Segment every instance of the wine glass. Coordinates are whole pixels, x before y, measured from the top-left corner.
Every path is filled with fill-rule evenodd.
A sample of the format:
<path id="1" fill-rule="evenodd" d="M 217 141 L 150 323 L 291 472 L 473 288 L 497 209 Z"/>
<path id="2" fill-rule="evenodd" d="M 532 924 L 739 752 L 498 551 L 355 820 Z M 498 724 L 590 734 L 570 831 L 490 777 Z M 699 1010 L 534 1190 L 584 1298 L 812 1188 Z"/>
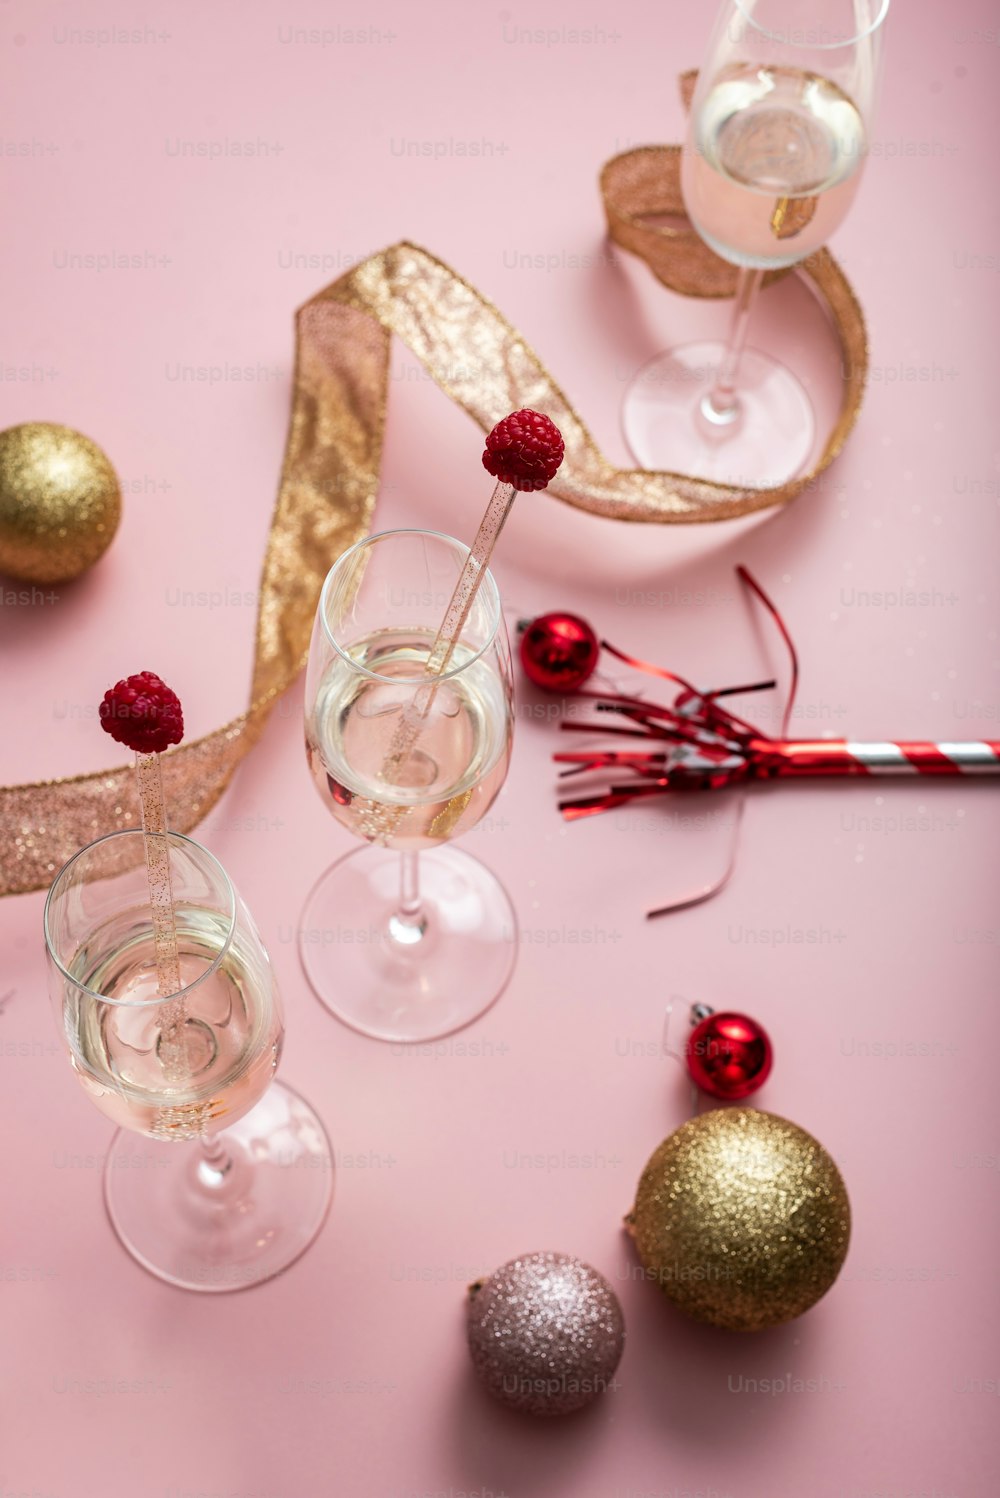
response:
<path id="1" fill-rule="evenodd" d="M 142 831 L 128 829 L 100 839 L 76 854 L 58 874 L 45 901 L 44 926 L 52 1002 L 72 1067 L 89 1098 L 119 1127 L 108 1155 L 104 1176 L 105 1203 L 113 1226 L 126 1249 L 152 1274 L 182 1288 L 209 1292 L 241 1289 L 272 1277 L 297 1259 L 315 1238 L 326 1216 L 332 1195 L 333 1158 L 325 1132 L 314 1111 L 290 1089 L 272 1081 L 281 1051 L 283 1028 L 279 989 L 254 922 L 218 860 L 197 842 L 175 833 L 165 833 L 183 987 L 168 998 L 160 996 Z M 146 1136 L 144 1148 L 127 1147 L 129 1132 Z"/>
<path id="2" fill-rule="evenodd" d="M 627 391 L 622 421 L 628 446 L 643 467 L 678 471 L 742 487 L 773 488 L 800 472 L 812 449 L 816 423 L 809 396 L 795 374 L 773 358 L 745 346 L 749 317 L 765 272 L 795 265 L 820 248 L 846 216 L 861 181 L 881 69 L 882 41 L 889 0 L 724 0 L 698 77 L 681 161 L 681 185 L 688 217 L 711 250 L 740 268 L 727 345 L 698 341 L 656 357 L 639 372 Z"/>
<path id="3" fill-rule="evenodd" d="M 340 1020 L 370 1036 L 400 1042 L 428 1040 L 447 1034 L 477 1018 L 499 995 L 511 974 L 516 954 L 516 928 L 512 906 L 497 878 L 473 857 L 450 842 L 482 819 L 505 781 L 512 742 L 512 680 L 510 652 L 496 583 L 486 569 L 443 673 L 427 672 L 432 648 L 470 549 L 447 535 L 421 530 L 398 530 L 368 537 L 342 555 L 327 576 L 316 615 L 306 679 L 305 728 L 307 759 L 321 799 L 339 822 L 368 845 L 344 857 L 322 876 L 306 901 L 299 946 L 306 974 L 318 997 Z M 415 739 L 406 725 L 419 724 Z"/>

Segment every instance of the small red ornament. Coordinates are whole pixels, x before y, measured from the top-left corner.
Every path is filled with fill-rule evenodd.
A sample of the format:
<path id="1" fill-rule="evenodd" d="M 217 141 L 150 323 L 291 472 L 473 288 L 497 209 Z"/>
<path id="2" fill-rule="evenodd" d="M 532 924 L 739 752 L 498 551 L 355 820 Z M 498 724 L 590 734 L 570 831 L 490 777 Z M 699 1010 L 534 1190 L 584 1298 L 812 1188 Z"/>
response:
<path id="1" fill-rule="evenodd" d="M 763 1084 L 772 1069 L 773 1055 L 770 1039 L 761 1025 L 748 1016 L 733 1012 L 712 1012 L 701 1020 L 692 1031 L 686 1043 L 686 1059 L 689 1073 L 698 1087 L 715 1097 L 726 1100 L 737 1100 L 747 1097 Z"/>
<path id="2" fill-rule="evenodd" d="M 537 687 L 554 692 L 572 692 L 579 688 L 593 673 L 598 661 L 600 643 L 591 626 L 579 616 L 561 612 L 550 612 L 535 619 L 524 628 L 520 640 L 520 656 L 526 675 Z"/>

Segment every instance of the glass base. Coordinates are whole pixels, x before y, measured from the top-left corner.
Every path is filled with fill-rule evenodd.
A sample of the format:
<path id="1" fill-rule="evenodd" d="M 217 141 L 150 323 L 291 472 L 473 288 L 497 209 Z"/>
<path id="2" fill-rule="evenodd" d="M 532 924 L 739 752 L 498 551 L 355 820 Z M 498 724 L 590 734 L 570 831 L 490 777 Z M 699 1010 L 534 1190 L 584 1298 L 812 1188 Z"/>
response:
<path id="1" fill-rule="evenodd" d="M 391 849 L 368 845 L 337 862 L 316 883 L 304 907 L 299 950 L 306 975 L 319 1000 L 342 1022 L 368 1036 L 401 1043 L 434 1040 L 464 1027 L 488 1009 L 503 991 L 513 971 L 517 945 L 516 919 L 510 900 L 496 876 L 470 854 L 450 846 L 431 848 L 419 854 L 419 878 L 423 921 L 420 928 L 403 927 L 394 919 L 399 905 L 401 854 Z"/>
<path id="2" fill-rule="evenodd" d="M 242 1118 L 214 1137 L 228 1157 L 225 1171 L 211 1168 L 199 1143 L 162 1142 L 117 1130 L 103 1177 L 105 1204 L 114 1230 L 129 1253 L 154 1276 L 181 1288 L 205 1293 L 241 1290 L 276 1276 L 298 1259 L 316 1238 L 332 1201 L 334 1160 L 325 1129 L 310 1106 L 288 1087 L 274 1081 L 260 1102 Z"/>
<path id="3" fill-rule="evenodd" d="M 744 488 L 774 488 L 801 472 L 813 448 L 815 421 L 811 400 L 799 380 L 787 367 L 757 350 L 746 349 L 741 360 L 738 384 L 738 406 L 731 420 L 719 422 L 705 413 L 703 402 L 711 389 L 725 350 L 722 343 L 700 342 L 676 348 L 653 359 L 639 371 L 626 392 L 622 418 L 625 439 L 637 463 L 646 469 L 671 471 Z"/>

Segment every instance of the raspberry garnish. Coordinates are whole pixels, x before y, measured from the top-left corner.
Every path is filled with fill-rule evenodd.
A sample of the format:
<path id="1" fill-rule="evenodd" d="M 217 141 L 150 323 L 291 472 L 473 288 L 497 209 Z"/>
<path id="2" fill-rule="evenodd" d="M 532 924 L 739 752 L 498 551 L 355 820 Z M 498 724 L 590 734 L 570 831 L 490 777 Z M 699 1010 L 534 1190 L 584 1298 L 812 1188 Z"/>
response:
<path id="1" fill-rule="evenodd" d="M 121 680 L 106 692 L 99 708 L 101 726 L 114 739 L 141 754 L 160 753 L 183 737 L 183 718 L 180 698 L 154 673 L 145 671 Z"/>
<path id="2" fill-rule="evenodd" d="M 496 425 L 487 438 L 482 462 L 485 468 L 499 480 L 510 484 L 520 491 L 537 491 L 545 488 L 555 475 L 563 459 L 564 445 L 560 431 L 547 415 L 528 409 L 522 409 L 511 414 Z"/>

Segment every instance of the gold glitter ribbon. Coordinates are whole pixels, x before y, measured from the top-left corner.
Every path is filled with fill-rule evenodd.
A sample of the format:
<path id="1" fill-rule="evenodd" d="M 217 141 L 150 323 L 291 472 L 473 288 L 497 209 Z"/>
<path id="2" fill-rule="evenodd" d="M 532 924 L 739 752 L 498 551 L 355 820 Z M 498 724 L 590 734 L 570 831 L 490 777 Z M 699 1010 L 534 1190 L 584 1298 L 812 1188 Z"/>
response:
<path id="1" fill-rule="evenodd" d="M 417 355 L 439 387 L 486 431 L 516 407 L 543 409 L 561 429 L 566 449 L 564 464 L 548 492 L 577 508 L 612 519 L 665 523 L 712 522 L 787 502 L 808 487 L 838 453 L 859 410 L 868 360 L 861 308 L 833 257 L 823 249 L 798 267 L 829 310 L 842 345 L 845 376 L 841 413 L 815 468 L 786 485 L 766 490 L 730 487 L 677 474 L 615 468 L 601 453 L 580 417 L 520 333 L 473 287 L 424 249 L 403 241 L 367 259 L 316 295 L 297 314 L 292 406 L 281 483 L 262 571 L 250 707 L 212 734 L 163 755 L 162 769 L 172 828 L 192 830 L 221 796 L 243 756 L 255 743 L 274 704 L 303 668 L 321 585 L 334 559 L 369 530 L 378 486 L 388 389 L 390 335 L 394 333 Z M 0 895 L 46 887 L 64 862 L 94 837 L 139 822 L 132 764 L 111 771 L 0 789 Z M 664 285 L 689 296 L 731 296 L 735 272 L 704 246 L 684 221 L 679 178 L 679 147 L 632 150 L 607 162 L 600 179 L 610 234 L 615 243 L 641 256 Z M 108 660 L 108 677 L 127 666 Z"/>

